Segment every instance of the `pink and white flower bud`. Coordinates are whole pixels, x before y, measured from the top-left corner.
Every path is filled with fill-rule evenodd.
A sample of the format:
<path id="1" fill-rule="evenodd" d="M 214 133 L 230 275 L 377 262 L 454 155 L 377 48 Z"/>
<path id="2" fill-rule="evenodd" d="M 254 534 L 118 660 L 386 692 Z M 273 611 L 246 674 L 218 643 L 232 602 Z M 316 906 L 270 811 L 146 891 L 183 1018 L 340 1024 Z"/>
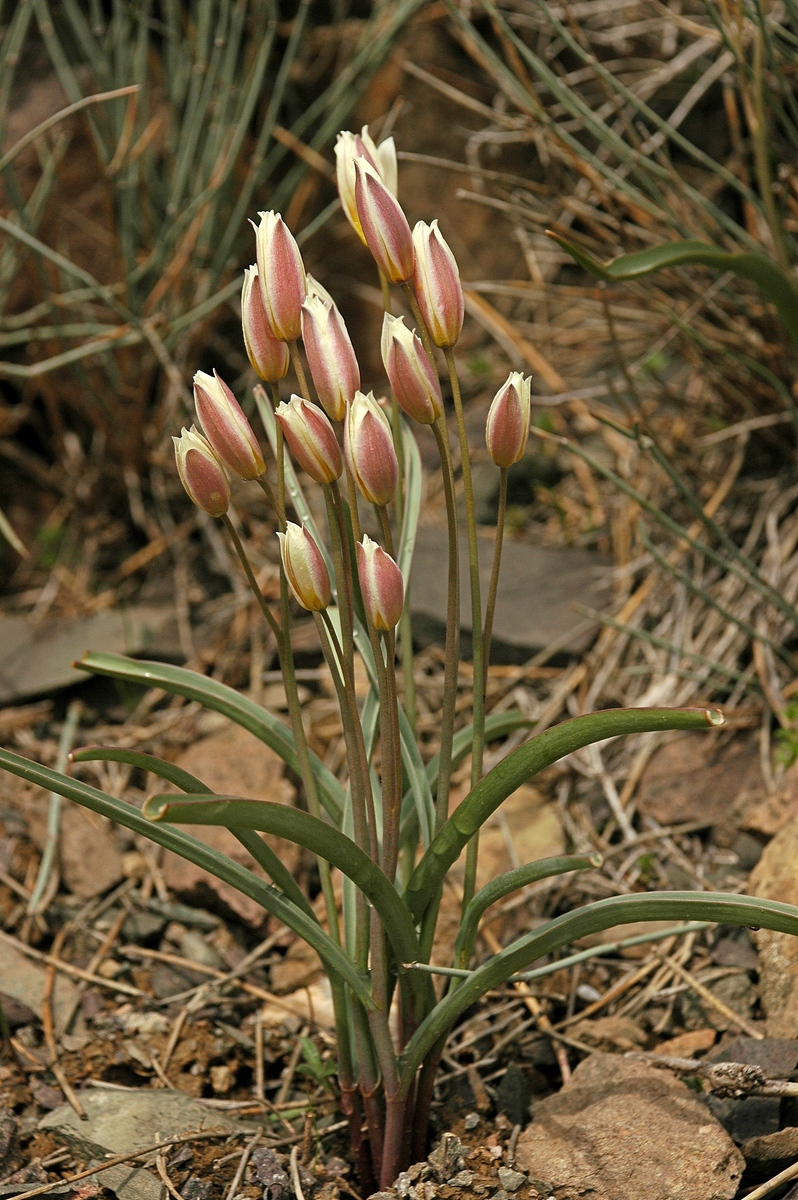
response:
<path id="1" fill-rule="evenodd" d="M 531 411 L 531 378 L 526 378 L 519 372 L 511 372 L 507 380 L 494 397 L 489 410 L 486 426 L 486 442 L 488 451 L 495 464 L 502 468 L 507 468 L 520 460 L 525 452 L 529 434 Z"/>
<path id="2" fill-rule="evenodd" d="M 257 440 L 250 424 L 231 390 L 214 370 L 213 376 L 201 371 L 195 374 L 193 384 L 196 413 L 204 434 L 219 459 L 235 474 L 244 480 L 255 480 L 265 472 L 265 463 Z"/>
<path id="3" fill-rule="evenodd" d="M 398 478 L 398 464 L 391 428 L 388 420 L 371 391 L 368 395 L 358 391 L 348 408 L 344 430 L 344 451 L 348 467 L 366 501 L 379 506 L 386 506 L 395 496 Z"/>
<path id="4" fill-rule="evenodd" d="M 357 210 L 355 195 L 355 158 L 364 157 L 378 174 L 393 195 L 397 195 L 398 175 L 395 143 L 393 138 L 386 139 L 378 148 L 368 132 L 368 126 L 364 126 L 359 134 L 343 131 L 338 134 L 335 148 L 337 185 L 344 213 L 357 234 L 365 244 L 365 239 Z"/>
<path id="5" fill-rule="evenodd" d="M 417 335 L 405 326 L 403 317 L 394 317 L 387 313 L 384 317 L 381 341 L 381 353 L 384 366 L 399 406 L 408 416 L 422 424 L 433 424 L 443 413 L 443 401 L 437 373 Z"/>
<path id="6" fill-rule="evenodd" d="M 331 598 L 331 587 L 329 574 L 323 555 L 310 533 L 303 527 L 287 521 L 285 533 L 278 532 L 282 562 L 291 589 L 301 606 L 309 611 L 322 611 L 329 606 Z"/>
<path id="7" fill-rule="evenodd" d="M 277 383 L 287 375 L 290 362 L 290 354 L 286 343 L 276 338 L 273 334 L 266 315 L 258 274 L 258 268 L 254 265 L 246 269 L 241 301 L 243 337 L 248 358 L 257 375 L 265 382 Z"/>
<path id="8" fill-rule="evenodd" d="M 392 283 L 406 282 L 412 278 L 414 265 L 414 251 L 412 235 L 407 219 L 399 203 L 366 158 L 360 157 L 355 160 L 355 202 L 365 242 L 383 274 Z"/>
<path id="9" fill-rule="evenodd" d="M 332 300 L 326 300 L 317 294 L 309 294 L 303 304 L 301 317 L 303 341 L 311 374 L 319 400 L 330 418 L 337 421 L 344 420 L 347 405 L 353 398 L 360 385 L 360 372 L 353 346 L 341 314 Z"/>
<path id="10" fill-rule="evenodd" d="M 273 334 L 281 341 L 292 342 L 299 338 L 301 330 L 301 308 L 306 292 L 306 280 L 304 267 L 298 245 L 279 214 L 270 211 L 259 213 L 260 223 L 256 228 L 256 242 L 258 274 L 266 317 Z"/>
<path id="11" fill-rule="evenodd" d="M 331 424 L 325 413 L 316 405 L 294 393 L 289 402 L 282 402 L 275 410 L 275 415 L 281 426 L 288 448 L 299 465 L 315 481 L 321 484 L 329 484 L 341 476 L 343 468 L 341 452 Z"/>
<path id="12" fill-rule="evenodd" d="M 192 426 L 191 430 L 183 429 L 179 438 L 173 437 L 178 474 L 189 497 L 195 505 L 213 517 L 220 517 L 227 512 L 231 498 L 230 486 L 223 467 L 209 442 Z"/>
<path id="13" fill-rule="evenodd" d="M 458 267 L 454 255 L 439 230 L 437 219 L 429 225 L 421 221 L 415 225 L 412 235 L 415 250 L 414 287 L 419 305 L 433 343 L 440 347 L 453 347 L 461 334 L 464 317 L 464 300 Z"/>
<path id="14" fill-rule="evenodd" d="M 404 604 L 404 585 L 400 569 L 388 553 L 368 536 L 364 536 L 361 543 L 357 543 L 358 574 L 365 610 L 375 629 L 386 632 L 394 629 L 400 620 Z"/>

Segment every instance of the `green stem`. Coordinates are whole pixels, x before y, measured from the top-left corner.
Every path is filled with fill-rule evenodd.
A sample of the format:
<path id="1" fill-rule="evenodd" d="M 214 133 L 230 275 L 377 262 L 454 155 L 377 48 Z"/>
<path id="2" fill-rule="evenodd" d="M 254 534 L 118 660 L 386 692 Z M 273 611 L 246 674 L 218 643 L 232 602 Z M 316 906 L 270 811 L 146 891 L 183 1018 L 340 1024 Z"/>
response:
<path id="1" fill-rule="evenodd" d="M 496 535 L 491 576 L 486 607 L 483 636 L 485 670 L 486 674 L 490 663 L 492 632 L 500 571 L 506 514 L 508 470 L 503 467 L 500 471 L 500 483 Z"/>
<path id="2" fill-rule="evenodd" d="M 54 792 L 50 792 L 46 839 L 33 890 L 27 905 L 27 914 L 33 914 L 37 912 L 46 890 L 57 852 L 62 802 L 62 797 Z M 55 766 L 55 770 L 62 773 L 66 770 L 83 707 L 81 701 L 73 700 L 68 707 L 58 746 Z"/>
<path id="3" fill-rule="evenodd" d="M 307 401 L 311 400 L 307 379 L 296 342 L 288 343 L 291 361 L 293 367 L 296 375 L 300 393 Z"/>
<path id="4" fill-rule="evenodd" d="M 470 457 L 461 392 L 452 348 L 446 347 L 444 351 L 453 395 L 459 438 L 466 511 L 472 617 L 473 701 L 473 723 L 474 731 L 471 762 L 471 787 L 476 786 L 482 775 L 484 743 L 485 697 L 485 664 L 483 648 L 481 597 L 475 514 Z M 467 907 L 475 891 L 478 850 L 478 832 L 467 846 L 463 891 L 463 912 Z"/>
<path id="5" fill-rule="evenodd" d="M 790 270 L 789 258 L 785 246 L 782 226 L 773 193 L 773 184 L 770 165 L 770 152 L 767 117 L 763 89 L 764 80 L 763 41 L 761 29 L 754 27 L 753 91 L 754 126 L 751 131 L 753 144 L 756 175 L 763 204 L 773 240 L 776 259 L 784 270 Z"/>
<path id="6" fill-rule="evenodd" d="M 246 575 L 250 588 L 258 603 L 264 616 L 278 643 L 280 646 L 282 635 L 281 628 L 268 606 L 258 585 L 242 543 L 228 515 L 224 514 L 221 519 L 227 530 Z"/>
<path id="7" fill-rule="evenodd" d="M 281 512 L 285 521 L 285 477 L 284 438 L 282 428 L 279 421 L 275 421 L 275 427 L 276 433 L 275 454 L 277 473 L 277 495 L 278 517 Z M 280 404 L 279 384 L 273 382 L 270 386 L 272 405 L 275 410 Z"/>
<path id="8" fill-rule="evenodd" d="M 438 779 L 436 797 L 436 813 L 435 832 L 439 831 L 448 818 L 449 793 L 452 764 L 452 749 L 459 662 L 460 609 L 459 586 L 459 561 L 456 507 L 450 449 L 445 419 L 442 415 L 432 427 L 437 443 L 441 461 L 448 526 L 448 583 L 444 681 L 441 723 Z"/>

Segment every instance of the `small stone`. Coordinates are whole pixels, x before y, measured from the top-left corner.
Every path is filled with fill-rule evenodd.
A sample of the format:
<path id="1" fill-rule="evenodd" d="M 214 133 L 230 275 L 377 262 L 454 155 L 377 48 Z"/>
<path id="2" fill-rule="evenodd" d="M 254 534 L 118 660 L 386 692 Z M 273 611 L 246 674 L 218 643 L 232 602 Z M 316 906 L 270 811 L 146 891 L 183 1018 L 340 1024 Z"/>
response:
<path id="1" fill-rule="evenodd" d="M 192 1175 L 183 1185 L 179 1191 L 184 1200 L 208 1200 L 212 1190 L 212 1183 L 209 1181 L 205 1182 L 197 1176 Z"/>
<path id="2" fill-rule="evenodd" d="M 403 1200 L 409 1195 L 412 1189 L 412 1181 L 407 1172 L 401 1172 L 397 1177 L 393 1184 L 394 1189 Z"/>
<path id="3" fill-rule="evenodd" d="M 181 940 L 180 949 L 182 956 L 191 961 L 219 970 L 224 969 L 224 964 L 221 958 L 214 948 L 207 943 L 201 933 L 195 930 L 188 929 Z"/>
<path id="4" fill-rule="evenodd" d="M 464 1119 L 464 1129 L 469 1132 L 477 1128 L 481 1122 L 481 1118 L 478 1113 L 473 1112 L 466 1115 Z"/>
<path id="5" fill-rule="evenodd" d="M 269 1148 L 264 1147 L 256 1149 L 253 1153 L 250 1161 L 256 1178 L 263 1188 L 263 1200 L 283 1200 L 293 1194 L 289 1177 L 282 1165 L 281 1161 L 276 1152 Z"/>
<path id="6" fill-rule="evenodd" d="M 517 1191 L 527 1180 L 526 1175 L 512 1168 L 501 1166 L 498 1169 L 498 1174 L 502 1187 L 506 1192 L 511 1193 Z"/>
<path id="7" fill-rule="evenodd" d="M 447 1181 L 448 1185 L 454 1187 L 470 1187 L 474 1178 L 474 1172 L 469 1170 L 461 1170 Z"/>
<path id="8" fill-rule="evenodd" d="M 443 1134 L 441 1140 L 428 1157 L 429 1163 L 440 1182 L 445 1182 L 465 1167 L 465 1151 L 460 1139 L 448 1132 Z"/>
<path id="9" fill-rule="evenodd" d="M 226 1095 L 232 1088 L 235 1082 L 235 1074 L 227 1064 L 213 1066 L 210 1069 L 210 1077 L 212 1089 L 216 1095 Z"/>

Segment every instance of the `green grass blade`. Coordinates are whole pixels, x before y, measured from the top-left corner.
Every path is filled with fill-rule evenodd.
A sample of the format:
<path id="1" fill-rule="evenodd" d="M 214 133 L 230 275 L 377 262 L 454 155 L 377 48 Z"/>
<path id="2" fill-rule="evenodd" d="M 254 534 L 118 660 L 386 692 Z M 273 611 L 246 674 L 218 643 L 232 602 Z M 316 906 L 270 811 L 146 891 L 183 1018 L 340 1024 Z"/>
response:
<path id="1" fill-rule="evenodd" d="M 581 747 L 620 735 L 671 730 L 700 730 L 724 724 L 720 712 L 704 709 L 630 708 L 599 711 L 561 723 L 533 738 L 515 750 L 496 766 L 477 784 L 444 825 L 417 866 L 407 886 L 405 898 L 413 917 L 418 921 L 441 885 L 447 872 L 469 840 L 507 797 L 536 773 Z"/>
<path id="2" fill-rule="evenodd" d="M 207 708 L 221 713 L 248 730 L 272 748 L 295 773 L 300 773 L 292 734 L 288 728 L 268 711 L 224 684 L 187 669 L 157 662 L 131 659 L 121 655 L 88 652 L 76 665 L 79 669 L 152 687 L 160 687 L 169 692 L 197 701 Z M 311 765 L 318 782 L 320 798 L 335 825 L 340 823 L 345 793 L 340 783 L 311 750 Z"/>
<path id="3" fill-rule="evenodd" d="M 252 899 L 294 931 L 318 953 L 327 971 L 343 980 L 368 1009 L 376 1007 L 367 985 L 346 954 L 319 926 L 275 888 L 261 881 L 245 868 L 182 831 L 154 824 L 132 805 L 112 797 L 89 785 L 58 773 L 6 750 L 0 749 L 0 768 L 90 809 L 170 850 L 221 879 Z"/>
<path id="4" fill-rule="evenodd" d="M 688 265 L 704 265 L 722 272 L 730 271 L 755 283 L 777 310 L 794 345 L 798 350 L 798 290 L 790 278 L 773 261 L 761 254 L 746 252 L 731 253 L 693 239 L 669 243 L 617 258 L 604 265 L 586 251 L 558 234 L 549 231 L 549 236 L 591 274 L 609 282 L 639 279 L 663 269 Z"/>
<path id="5" fill-rule="evenodd" d="M 457 1019 L 481 996 L 536 960 L 586 936 L 614 926 L 641 921 L 684 920 L 708 921 L 732 926 L 765 928 L 798 936 L 798 907 L 760 898 L 721 893 L 662 892 L 610 897 L 554 919 L 538 930 L 519 939 L 490 959 L 438 1004 L 409 1041 L 402 1059 L 402 1093 L 406 1094 L 412 1084 L 416 1071 L 439 1040 L 448 1034 Z"/>

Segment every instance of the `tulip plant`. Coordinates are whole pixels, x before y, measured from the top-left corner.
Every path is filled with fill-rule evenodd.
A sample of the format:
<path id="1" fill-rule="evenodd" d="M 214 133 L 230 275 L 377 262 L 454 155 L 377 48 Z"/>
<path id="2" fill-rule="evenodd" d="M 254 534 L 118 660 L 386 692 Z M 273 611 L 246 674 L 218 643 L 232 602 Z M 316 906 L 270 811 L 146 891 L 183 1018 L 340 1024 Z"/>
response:
<path id="1" fill-rule="evenodd" d="M 485 716 L 485 684 L 499 574 L 508 468 L 524 454 L 530 425 L 530 381 L 514 371 L 494 398 L 487 421 L 487 449 L 500 474 L 500 509 L 491 579 L 484 605 L 477 566 L 473 492 L 461 397 L 453 353 L 465 310 L 457 264 L 435 221 L 410 228 L 396 195 L 396 156 L 391 138 L 377 147 L 365 128 L 361 134 L 341 133 L 336 147 L 338 187 L 344 212 L 378 266 L 386 305 L 381 347 L 391 398 L 362 393 L 356 354 L 335 301 L 306 273 L 296 241 L 277 212 L 262 213 L 256 229 L 257 265 L 246 271 L 242 296 L 243 337 L 251 365 L 261 382 L 253 395 L 270 449 L 268 458 L 232 391 L 218 374 L 196 373 L 193 390 L 198 424 L 175 438 L 177 470 L 191 501 L 224 524 L 279 651 L 290 724 L 216 680 L 179 667 L 91 652 L 79 664 L 84 670 L 160 687 L 225 714 L 273 748 L 301 781 L 304 807 L 290 808 L 264 799 L 214 795 L 202 781 L 166 761 L 127 749 L 86 747 L 72 760 L 115 759 L 147 769 L 178 790 L 149 797 L 142 811 L 87 784 L 1 751 L 0 765 L 151 838 L 238 888 L 314 947 L 329 977 L 336 1018 L 338 1084 L 363 1187 L 389 1186 L 400 1170 L 425 1153 L 432 1088 L 446 1037 L 460 1016 L 490 989 L 589 932 L 640 920 L 705 920 L 798 933 L 798 908 L 733 894 L 646 892 L 601 900 L 551 920 L 471 969 L 480 920 L 487 907 L 540 878 L 598 866 L 599 857 L 573 855 L 530 862 L 475 889 L 479 829 L 506 797 L 537 772 L 582 747 L 618 735 L 663 730 L 701 730 L 724 723 L 714 709 L 617 709 L 584 714 L 534 736 L 483 773 L 483 747 L 526 724 L 518 712 Z M 439 452 L 448 523 L 448 604 L 439 752 L 425 764 L 414 733 L 411 635 L 406 598 L 420 498 L 420 462 L 412 424 L 429 425 Z M 309 747 L 300 710 L 290 640 L 293 603 L 312 614 L 338 700 L 347 753 L 345 779 L 335 777 Z M 230 515 L 230 475 L 259 484 L 274 513 L 281 562 L 279 604 L 266 603 Z M 458 519 L 453 458 L 438 367 L 440 360 L 453 402 L 469 555 L 473 646 L 473 724 L 455 730 L 460 624 Z M 445 990 L 436 996 L 429 961 L 446 874 L 465 850 L 461 925 Z M 324 899 L 320 916 L 260 832 L 291 840 L 316 856 Z M 270 884 L 175 826 L 226 825 L 263 868 Z M 450 813 L 451 771 L 470 755 L 471 788 Z M 355 686 L 356 656 L 366 669 L 370 690 L 361 704 Z M 280 385 L 292 363 L 299 392 L 281 400 Z M 305 500 L 307 482 L 322 490 L 323 510 Z M 367 505 L 374 509 L 373 539 L 360 528 Z M 415 328 L 390 309 L 401 298 Z M 343 875 L 342 908 L 337 903 L 333 872 Z"/>

